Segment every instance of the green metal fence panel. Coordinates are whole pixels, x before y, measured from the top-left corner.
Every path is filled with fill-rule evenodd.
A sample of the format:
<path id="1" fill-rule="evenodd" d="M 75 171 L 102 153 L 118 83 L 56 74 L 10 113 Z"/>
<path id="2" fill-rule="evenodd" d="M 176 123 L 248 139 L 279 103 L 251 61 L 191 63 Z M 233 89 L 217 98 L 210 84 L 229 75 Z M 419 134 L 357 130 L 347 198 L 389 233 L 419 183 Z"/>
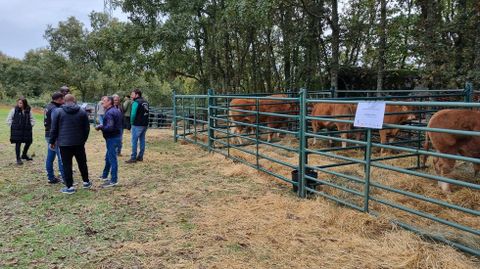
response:
<path id="1" fill-rule="evenodd" d="M 474 255 L 480 256 L 480 212 L 477 207 L 449 200 L 439 195 L 409 187 L 408 179 L 415 185 L 422 184 L 423 188 L 436 188 L 425 184 L 436 181 L 449 183 L 478 193 L 480 185 L 474 182 L 466 182 L 442 175 L 430 174 L 421 161 L 421 156 L 431 156 L 435 158 L 446 158 L 480 164 L 480 158 L 448 154 L 423 149 L 422 144 L 426 132 L 436 132 L 467 136 L 480 136 L 480 132 L 475 131 L 432 128 L 425 127 L 429 116 L 443 108 L 480 108 L 480 103 L 471 103 L 474 90 L 467 83 L 465 89 L 430 91 L 418 96 L 393 96 L 371 97 L 357 98 L 331 98 L 337 94 L 348 94 L 348 90 L 315 94 L 301 89 L 296 97 L 256 95 L 255 96 L 216 94 L 211 89 L 208 95 L 174 95 L 173 120 L 174 140 L 183 139 L 203 146 L 210 151 L 218 153 L 296 186 L 298 196 L 306 197 L 308 193 L 318 195 L 355 209 L 375 215 L 388 215 L 392 222 L 430 238 L 441 241 Z M 383 100 L 388 105 L 416 107 L 415 111 L 387 113 L 387 115 L 417 114 L 417 120 L 408 125 L 396 124 L 384 124 L 383 129 L 399 130 L 396 141 L 380 144 L 377 131 L 369 129 L 329 130 L 313 133 L 309 127 L 313 120 L 334 122 L 353 125 L 352 115 L 320 116 L 311 114 L 311 107 L 316 104 L 334 103 L 341 104 L 357 104 L 360 100 Z M 293 114 L 289 111 L 270 111 L 264 107 L 271 102 L 294 103 L 298 110 Z M 312 138 L 335 142 L 347 142 L 347 147 L 325 146 L 311 148 L 308 141 Z M 266 141 L 264 137 L 270 138 L 273 133 L 281 133 L 296 139 L 296 144 L 283 144 L 279 141 Z M 377 155 L 376 150 L 398 150 L 399 154 Z M 359 140 L 347 137 L 358 132 L 364 133 L 364 138 Z M 243 106 L 231 105 L 233 99 L 247 100 Z M 399 176 L 378 177 L 381 173 L 394 174 Z M 202 144 L 200 138 L 203 134 L 209 142 Z M 457 100 L 466 102 L 444 102 L 439 100 Z M 207 126 L 205 130 L 197 129 L 197 125 Z M 207 111 L 206 120 L 199 115 Z M 401 185 L 391 178 L 402 179 Z M 280 158 L 281 154 L 291 156 L 285 159 Z M 202 106 L 197 100 L 204 100 L 206 104 Z M 418 101 L 403 101 L 407 97 Z M 193 122 L 193 129 L 186 122 Z M 286 129 L 281 123 L 289 123 Z M 347 138 L 338 136 L 346 134 Z"/>

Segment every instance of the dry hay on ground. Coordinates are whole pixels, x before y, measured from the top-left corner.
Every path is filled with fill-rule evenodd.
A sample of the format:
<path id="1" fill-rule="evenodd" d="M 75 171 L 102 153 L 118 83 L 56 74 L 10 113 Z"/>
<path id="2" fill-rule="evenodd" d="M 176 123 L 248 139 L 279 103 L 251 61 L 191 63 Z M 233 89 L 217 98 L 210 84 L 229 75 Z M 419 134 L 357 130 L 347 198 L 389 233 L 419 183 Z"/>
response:
<path id="1" fill-rule="evenodd" d="M 178 176 L 166 190 L 172 190 L 152 197 L 152 203 L 167 201 L 165 211 L 173 210 L 179 206 L 186 212 L 185 216 L 177 220 L 181 226 L 167 225 L 145 243 L 127 242 L 116 251 L 124 253 L 135 253 L 141 257 L 142 267 L 147 268 L 474 268 L 480 265 L 478 261 L 445 245 L 425 241 L 414 234 L 397 228 L 385 218 L 378 218 L 343 207 L 323 199 L 300 199 L 275 182 L 271 177 L 254 169 L 225 158 L 218 154 L 206 154 L 195 145 L 176 145 L 175 156 L 160 161 L 184 162 L 188 159 L 202 165 L 193 167 L 194 171 L 188 170 L 187 164 L 179 166 L 179 170 L 171 171 Z M 162 222 L 170 223 L 175 211 L 160 217 Z M 185 182 L 182 175 L 191 172 L 193 180 Z M 144 195 L 131 187 L 132 197 Z M 173 190 L 174 186 L 184 186 L 184 188 Z M 166 265 L 175 260 L 175 266 Z M 156 154 L 151 157 L 162 157 Z"/>
<path id="2" fill-rule="evenodd" d="M 371 181 L 394 188 L 418 194 L 474 210 L 480 210 L 480 191 L 460 187 L 452 186 L 453 192 L 447 194 L 442 192 L 435 181 L 383 169 L 372 167 L 371 172 Z M 460 242 L 475 248 L 480 249 L 480 236 L 458 230 L 430 220 L 376 202 L 370 201 L 370 209 L 380 213 L 386 217 L 399 220 L 423 229 L 431 234 L 443 236 L 454 241 Z M 380 199 L 392 202 L 453 222 L 478 230 L 480 229 L 480 217 L 465 213 L 438 205 L 383 190 L 379 188 L 371 187 L 371 195 Z M 259 152 L 272 158 L 296 165 L 298 164 L 298 154 L 266 145 L 260 145 Z M 363 198 L 325 185 L 319 188 L 322 191 L 363 207 Z M 320 178 L 326 178 L 331 182 L 364 193 L 364 185 L 340 177 L 318 172 Z M 267 170 L 287 178 L 291 177 L 291 168 L 265 159 L 260 159 L 260 165 Z M 329 170 L 364 179 L 364 166 L 360 164 L 355 164 L 331 168 Z M 472 179 L 473 171 L 471 164 L 458 164 L 454 177 L 465 181 L 476 182 Z M 401 159 L 382 161 L 391 166 L 406 168 L 416 166 L 417 157 L 410 157 Z M 317 155 L 309 155 L 309 165 L 315 166 L 336 163 L 335 159 Z M 256 160 L 255 156 L 234 149 L 230 149 L 230 154 L 245 160 L 250 163 L 255 164 Z M 295 137 L 288 136 L 275 143 L 294 148 L 299 145 Z M 363 159 L 363 150 L 347 150 L 336 154 L 359 159 Z M 319 140 L 317 145 L 309 145 L 310 148 L 328 148 L 328 142 Z M 431 166 L 420 171 L 431 174 L 435 174 Z M 255 152 L 257 146 L 253 144 L 243 148 Z M 374 153 L 372 157 L 381 157 L 379 153 Z"/>

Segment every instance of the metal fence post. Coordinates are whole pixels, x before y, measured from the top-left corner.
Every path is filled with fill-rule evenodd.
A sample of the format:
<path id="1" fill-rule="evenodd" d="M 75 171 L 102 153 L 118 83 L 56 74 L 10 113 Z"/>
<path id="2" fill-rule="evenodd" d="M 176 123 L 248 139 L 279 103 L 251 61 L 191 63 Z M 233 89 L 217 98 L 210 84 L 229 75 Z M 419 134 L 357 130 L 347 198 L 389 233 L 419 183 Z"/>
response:
<path id="1" fill-rule="evenodd" d="M 365 175 L 364 196 L 364 206 L 363 211 L 365 212 L 369 212 L 369 202 L 370 196 L 369 198 L 370 186 L 370 169 L 372 148 L 371 146 L 372 142 L 371 135 L 372 131 L 369 127 L 367 130 L 367 141 L 365 152 L 365 170 L 364 168 Z"/>
<path id="2" fill-rule="evenodd" d="M 465 102 L 472 102 L 473 100 L 473 87 L 471 82 L 466 82 L 465 87 L 464 93 L 465 95 Z"/>
<path id="3" fill-rule="evenodd" d="M 211 152 L 213 148 L 214 130 L 214 121 L 215 121 L 213 117 L 214 116 L 213 109 L 214 102 L 213 97 L 214 94 L 213 89 L 208 89 L 208 148 L 209 152 Z"/>
<path id="4" fill-rule="evenodd" d="M 174 89 L 172 92 L 173 110 L 173 117 L 172 121 L 174 134 L 174 142 L 176 143 L 178 140 L 178 135 L 177 122 L 177 118 L 176 101 L 176 92 Z"/>
<path id="5" fill-rule="evenodd" d="M 227 109 L 226 113 L 227 125 L 227 157 L 230 158 L 230 152 L 231 142 L 230 142 L 232 134 L 230 130 L 232 124 L 230 121 L 230 104 L 229 99 L 226 99 L 226 103 Z M 235 138 L 234 139 L 235 141 Z"/>
<path id="6" fill-rule="evenodd" d="M 337 94 L 335 87 L 331 87 L 330 90 L 331 94 L 331 98 L 337 98 L 338 97 Z"/>
<path id="7" fill-rule="evenodd" d="M 194 111 L 193 112 L 193 117 L 194 133 L 194 143 L 197 144 L 197 101 L 196 97 L 193 97 L 194 106 L 193 107 Z"/>
<path id="8" fill-rule="evenodd" d="M 256 121 L 255 134 L 256 140 L 255 138 L 256 146 L 256 166 L 258 170 L 260 166 L 259 161 L 259 124 L 260 124 L 259 117 L 259 100 L 257 97 L 256 102 Z"/>
<path id="9" fill-rule="evenodd" d="M 299 120 L 298 118 L 299 126 L 299 147 L 298 178 L 298 196 L 303 198 L 306 196 L 305 185 L 305 160 L 306 162 L 305 153 L 305 140 L 306 122 L 305 118 L 307 109 L 306 108 L 306 90 L 301 89 L 299 95 Z"/>

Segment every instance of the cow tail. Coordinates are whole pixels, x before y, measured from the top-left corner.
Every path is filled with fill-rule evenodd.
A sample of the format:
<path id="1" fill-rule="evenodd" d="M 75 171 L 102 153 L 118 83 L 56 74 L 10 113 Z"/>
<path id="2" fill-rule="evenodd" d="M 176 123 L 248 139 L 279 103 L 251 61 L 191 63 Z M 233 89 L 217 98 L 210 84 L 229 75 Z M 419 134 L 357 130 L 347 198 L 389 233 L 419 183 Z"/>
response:
<path id="1" fill-rule="evenodd" d="M 430 146 L 429 141 L 429 132 L 426 132 L 425 135 L 424 149 L 427 151 L 428 151 Z M 423 166 L 426 166 L 426 162 L 428 157 L 428 155 L 423 155 Z"/>

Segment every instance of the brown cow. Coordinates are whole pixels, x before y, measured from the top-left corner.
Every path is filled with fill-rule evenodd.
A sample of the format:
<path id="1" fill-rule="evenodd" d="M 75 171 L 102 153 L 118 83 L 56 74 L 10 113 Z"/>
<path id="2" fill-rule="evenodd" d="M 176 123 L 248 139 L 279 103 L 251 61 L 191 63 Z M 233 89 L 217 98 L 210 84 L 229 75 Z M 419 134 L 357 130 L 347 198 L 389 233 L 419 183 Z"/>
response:
<path id="1" fill-rule="evenodd" d="M 257 111 L 257 99 L 233 99 L 230 103 L 230 108 L 245 110 L 250 110 L 254 113 L 250 113 L 230 110 L 229 115 L 232 120 L 246 123 L 255 124 L 257 120 L 255 112 Z M 293 114 L 297 112 L 297 107 L 294 101 L 277 100 L 267 99 L 258 99 L 258 111 L 262 112 L 284 114 Z M 274 116 L 259 114 L 258 124 L 265 124 L 270 128 L 285 128 L 288 124 L 288 118 L 280 116 Z M 240 134 L 245 129 L 247 132 L 256 129 L 248 127 L 237 125 L 230 130 L 235 134 Z M 278 94 L 269 96 L 267 97 L 282 98 L 287 98 L 287 94 Z M 270 132 L 266 141 L 271 142 L 273 138 L 274 132 Z M 237 137 L 239 142 L 242 143 L 242 138 Z M 277 131 L 277 136 L 281 135 Z"/>
<path id="2" fill-rule="evenodd" d="M 232 99 L 229 105 L 229 108 L 240 110 L 247 110 L 252 111 L 252 113 L 242 112 L 241 111 L 229 110 L 229 116 L 230 120 L 234 121 L 247 123 L 251 124 L 255 124 L 256 120 L 256 117 L 253 111 L 256 111 L 256 99 Z M 248 126 L 241 125 L 239 124 L 233 123 L 233 125 L 230 129 L 232 134 L 236 134 L 240 135 L 245 129 L 248 134 L 252 129 Z M 237 136 L 237 141 L 238 139 L 239 144 L 242 144 L 242 140 L 240 136 Z"/>
<path id="3" fill-rule="evenodd" d="M 438 152 L 447 154 L 458 155 L 475 158 L 480 158 L 480 137 L 433 132 L 427 132 L 424 147 L 428 151 L 429 145 L 429 138 L 433 147 Z M 480 111 L 446 109 L 439 111 L 432 116 L 428 124 L 429 128 L 438 128 L 471 131 L 480 131 Z M 456 160 L 451 159 L 434 157 L 433 163 L 436 173 L 442 176 L 446 177 L 451 173 L 454 168 Z M 448 183 L 439 181 L 438 183 L 442 190 L 446 192 L 450 192 L 450 187 Z M 477 176 L 480 170 L 480 164 L 474 164 L 474 175 Z M 424 164 L 428 156 L 424 155 Z"/>
<path id="4" fill-rule="evenodd" d="M 408 113 L 408 114 L 389 115 L 385 115 L 383 123 L 386 124 L 403 124 L 407 122 L 416 118 L 415 114 Z M 383 144 L 390 142 L 390 143 L 394 142 L 396 136 L 400 130 L 398 129 L 383 129 L 379 131 L 380 137 L 380 142 Z M 411 108 L 407 106 L 393 105 L 387 105 L 385 108 L 385 113 L 398 113 L 411 111 Z M 381 154 L 386 153 L 386 149 L 381 147 Z"/>
<path id="5" fill-rule="evenodd" d="M 331 116 L 350 115 L 354 116 L 356 109 L 356 105 L 352 104 L 345 104 L 323 103 L 316 103 L 313 107 L 311 115 L 314 116 Z M 350 131 L 352 128 L 352 124 L 347 123 L 328 121 L 312 120 L 312 125 L 313 133 L 317 133 L 321 129 L 325 128 L 329 130 L 333 129 L 335 127 L 340 131 Z M 355 134 L 356 140 L 360 140 L 361 132 L 356 132 Z M 343 139 L 348 139 L 348 134 L 347 132 L 340 135 Z M 342 117 L 339 119 L 346 120 L 351 120 L 351 117 Z M 346 147 L 348 142 L 342 141 L 342 147 Z M 314 138 L 313 144 L 316 144 L 316 138 Z M 330 139 L 330 145 L 332 142 Z"/>

